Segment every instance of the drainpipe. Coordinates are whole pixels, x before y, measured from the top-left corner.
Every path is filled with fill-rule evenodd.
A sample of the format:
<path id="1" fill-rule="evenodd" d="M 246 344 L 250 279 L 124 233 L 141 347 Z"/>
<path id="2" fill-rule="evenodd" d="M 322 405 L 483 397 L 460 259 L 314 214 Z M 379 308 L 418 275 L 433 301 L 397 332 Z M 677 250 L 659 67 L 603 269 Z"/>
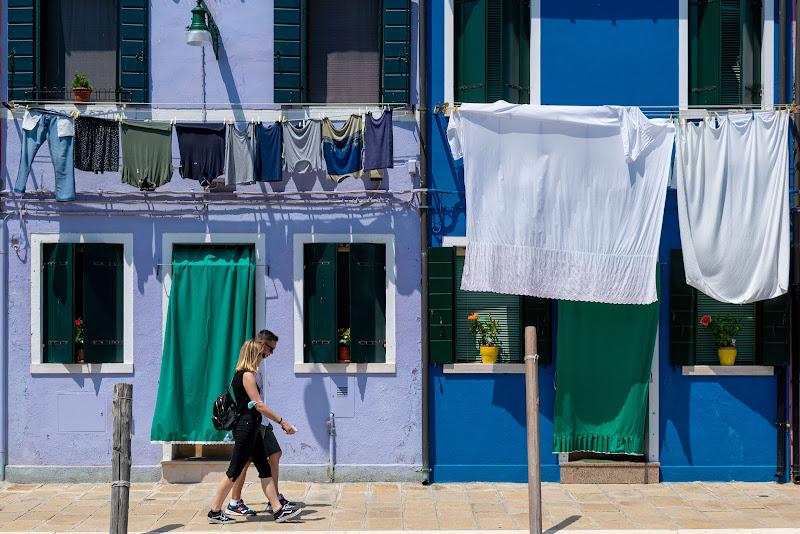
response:
<path id="1" fill-rule="evenodd" d="M 334 482 L 335 478 L 335 422 L 334 413 L 331 412 L 327 423 L 329 436 L 329 453 L 328 474 L 329 482 Z"/>
<path id="2" fill-rule="evenodd" d="M 793 210 L 792 214 L 791 273 L 791 323 L 792 327 L 790 336 L 791 342 L 791 399 L 792 415 L 791 419 L 792 435 L 792 455 L 791 476 L 793 483 L 800 483 L 800 215 L 797 194 L 794 194 L 791 204 Z M 794 162 L 792 186 L 795 190 L 800 188 L 800 138 L 800 114 L 795 114 L 793 135 L 794 143 Z M 795 20 L 794 73 L 793 85 L 794 89 L 794 105 L 799 104 L 798 97 L 800 93 L 800 51 L 800 28 Z M 800 0 L 795 0 L 794 16 L 796 20 L 800 11 Z"/>
<path id="3" fill-rule="evenodd" d="M 786 86 L 786 78 L 789 67 L 786 58 L 787 54 L 787 29 L 788 23 L 787 0 L 779 0 L 778 9 L 779 38 L 778 71 L 779 84 L 778 93 L 778 104 L 783 105 L 787 103 Z"/>
<path id="4" fill-rule="evenodd" d="M 786 459 L 787 405 L 786 385 L 787 377 L 787 370 L 785 366 L 778 368 L 777 377 L 778 384 L 777 393 L 777 469 L 776 476 L 779 482 L 784 482 L 786 473 Z M 787 45 L 787 0 L 778 0 L 778 31 L 779 35 L 778 72 L 778 105 L 786 104 L 786 77 L 788 69 L 786 43 Z"/>
<path id="5" fill-rule="evenodd" d="M 429 441 L 429 337 L 429 326 L 428 271 L 429 267 L 428 248 L 428 196 L 426 191 L 428 182 L 428 112 L 427 61 L 427 0 L 418 0 L 418 54 L 420 133 L 420 182 L 419 186 L 422 191 L 420 197 L 421 304 L 421 374 L 422 458 L 423 484 L 428 484 L 430 480 Z"/>
<path id="6" fill-rule="evenodd" d="M 0 482 L 5 480 L 5 469 L 8 462 L 8 429 L 9 425 L 8 408 L 9 397 L 8 384 L 8 371 L 9 367 L 8 356 L 8 271 L 7 222 L 8 214 L 0 220 Z"/>

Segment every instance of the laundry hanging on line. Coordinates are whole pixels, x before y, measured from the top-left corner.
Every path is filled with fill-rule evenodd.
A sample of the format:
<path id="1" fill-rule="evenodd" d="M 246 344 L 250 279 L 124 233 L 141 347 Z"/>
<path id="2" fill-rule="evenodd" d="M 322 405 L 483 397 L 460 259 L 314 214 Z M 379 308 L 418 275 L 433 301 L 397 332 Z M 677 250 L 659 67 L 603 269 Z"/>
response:
<path id="1" fill-rule="evenodd" d="M 223 174 L 224 170 L 225 146 L 225 125 L 221 123 L 177 123 L 175 128 L 180 154 L 180 163 L 179 172 L 184 179 L 191 179 L 199 181 L 205 187 L 215 178 Z"/>
<path id="2" fill-rule="evenodd" d="M 123 182 L 138 188 L 142 191 L 151 191 L 171 181 L 173 172 L 172 157 L 172 123 L 166 123 L 123 120 L 121 126 L 121 145 L 123 158 L 122 177 Z"/>

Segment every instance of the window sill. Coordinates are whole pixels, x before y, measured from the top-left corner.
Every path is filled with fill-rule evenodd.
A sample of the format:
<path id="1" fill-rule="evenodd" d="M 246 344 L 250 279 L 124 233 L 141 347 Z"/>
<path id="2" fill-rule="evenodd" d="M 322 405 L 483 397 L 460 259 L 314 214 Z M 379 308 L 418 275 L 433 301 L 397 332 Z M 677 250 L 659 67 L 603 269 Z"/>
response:
<path id="1" fill-rule="evenodd" d="M 36 375 L 51 374 L 72 375 L 103 374 L 133 374 L 133 363 L 100 363 L 78 364 L 42 363 L 32 363 L 30 366 L 30 373 Z"/>
<path id="2" fill-rule="evenodd" d="M 396 374 L 396 365 L 393 363 L 294 363 L 294 370 L 296 374 Z"/>
<path id="3" fill-rule="evenodd" d="M 770 376 L 774 375 L 774 366 L 744 365 L 735 365 L 731 366 L 713 365 L 696 365 L 694 366 L 682 366 L 682 375 L 687 376 Z"/>
<path id="4" fill-rule="evenodd" d="M 454 364 L 444 364 L 443 369 L 445 374 L 525 374 L 525 363 L 496 363 L 492 364 L 476 363 L 456 363 Z"/>

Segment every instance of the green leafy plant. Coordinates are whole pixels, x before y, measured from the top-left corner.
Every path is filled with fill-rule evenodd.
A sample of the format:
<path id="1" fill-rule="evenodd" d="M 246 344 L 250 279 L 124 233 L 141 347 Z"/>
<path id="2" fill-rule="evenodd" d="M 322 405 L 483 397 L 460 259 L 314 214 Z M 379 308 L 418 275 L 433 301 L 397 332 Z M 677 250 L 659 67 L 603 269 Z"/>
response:
<path id="1" fill-rule="evenodd" d="M 498 342 L 498 337 L 501 330 L 498 321 L 492 318 L 490 313 L 486 319 L 481 320 L 478 313 L 474 313 L 468 317 L 472 322 L 471 327 L 471 331 L 479 337 L 482 346 L 497 346 Z"/>
<path id="2" fill-rule="evenodd" d="M 351 341 L 350 332 L 350 328 L 341 328 L 337 330 L 338 341 L 338 345 L 341 346 L 349 347 Z"/>
<path id="3" fill-rule="evenodd" d="M 720 348 L 731 348 L 735 347 L 735 337 L 740 331 L 742 324 L 742 319 L 734 317 L 729 314 L 723 315 L 717 314 L 713 316 L 703 316 L 700 321 L 707 330 L 711 332 L 716 344 Z"/>
<path id="4" fill-rule="evenodd" d="M 82 345 L 84 342 L 84 324 L 81 318 L 79 318 L 74 321 L 75 329 L 75 343 Z"/>
<path id="5" fill-rule="evenodd" d="M 75 73 L 75 79 L 71 83 L 71 88 L 79 88 L 92 89 L 92 85 L 88 81 L 86 75 L 83 75 Z"/>

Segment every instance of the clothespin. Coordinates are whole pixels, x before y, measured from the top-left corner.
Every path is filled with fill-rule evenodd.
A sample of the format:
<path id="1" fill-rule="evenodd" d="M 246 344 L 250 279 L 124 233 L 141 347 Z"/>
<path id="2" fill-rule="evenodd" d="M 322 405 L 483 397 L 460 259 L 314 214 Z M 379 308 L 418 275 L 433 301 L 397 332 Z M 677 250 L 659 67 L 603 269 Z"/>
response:
<path id="1" fill-rule="evenodd" d="M 440 103 L 437 102 L 436 106 L 435 106 L 433 114 L 436 115 L 438 112 L 440 108 Z"/>
<path id="2" fill-rule="evenodd" d="M 453 114 L 454 114 L 458 111 L 458 107 L 460 106 L 456 105 L 454 107 Z"/>
<path id="3" fill-rule="evenodd" d="M 449 102 L 445 102 L 442 108 L 442 112 L 445 116 L 447 113 L 447 111 L 449 107 Z"/>

